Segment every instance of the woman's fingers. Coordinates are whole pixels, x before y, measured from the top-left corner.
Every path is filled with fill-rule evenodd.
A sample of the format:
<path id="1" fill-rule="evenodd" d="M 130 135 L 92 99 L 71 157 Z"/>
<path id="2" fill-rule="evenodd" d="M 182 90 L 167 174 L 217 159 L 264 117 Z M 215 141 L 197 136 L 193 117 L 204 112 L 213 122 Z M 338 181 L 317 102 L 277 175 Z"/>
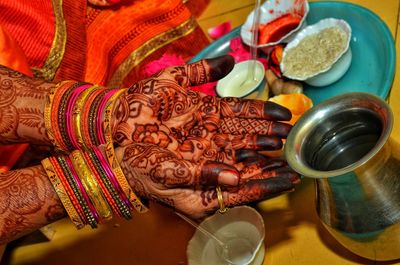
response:
<path id="1" fill-rule="evenodd" d="M 260 154 L 258 154 L 245 160 L 235 164 L 234 166 L 240 171 L 241 171 L 246 168 L 252 168 L 259 169 L 258 171 L 260 172 L 270 170 L 287 166 L 287 162 L 285 160 L 278 158 L 271 158 L 264 156 Z"/>
<path id="2" fill-rule="evenodd" d="M 221 187 L 222 191 L 222 198 L 225 206 L 230 207 L 247 204 L 251 202 L 255 202 L 265 200 L 276 196 L 286 192 L 290 192 L 294 190 L 294 186 L 297 182 L 292 181 L 289 177 L 283 175 L 278 177 L 271 177 L 264 179 L 251 179 L 244 183 L 236 187 Z M 216 212 L 219 208 L 218 197 L 215 187 L 210 189 L 198 190 L 193 192 L 186 189 L 179 190 L 178 194 L 180 194 L 175 201 L 174 207 L 194 218 L 200 218 Z"/>
<path id="3" fill-rule="evenodd" d="M 286 108 L 280 105 L 270 101 L 264 101 L 247 99 L 233 98 L 228 98 L 222 98 L 220 102 L 220 109 L 222 117 L 237 117 L 246 118 L 265 119 L 275 121 L 289 121 L 291 118 L 291 112 Z"/>
<path id="4" fill-rule="evenodd" d="M 271 136 L 259 134 L 245 135 L 218 134 L 215 134 L 212 140 L 218 148 L 225 149 L 231 149 L 235 150 L 242 149 L 265 150 L 277 150 L 282 148 L 282 142 L 281 138 L 275 136 Z"/>
<path id="5" fill-rule="evenodd" d="M 255 166 L 251 166 L 244 168 L 240 171 L 241 177 L 241 182 L 244 183 L 251 180 L 261 179 L 276 178 L 283 178 L 288 180 L 294 184 L 298 184 L 300 181 L 300 175 L 288 167 L 284 167 L 276 165 L 274 168 L 275 165 L 271 163 L 271 165 L 264 167 Z"/>
<path id="6" fill-rule="evenodd" d="M 240 189 L 233 191 L 223 190 L 222 195 L 224 202 L 225 206 L 230 207 L 247 204 L 251 202 L 255 202 L 260 201 L 276 196 L 285 192 L 289 192 L 294 190 L 294 184 L 289 180 L 285 178 L 268 178 L 270 179 L 258 180 L 252 180 L 243 185 L 240 186 Z M 216 198 L 213 202 L 212 207 L 214 211 L 219 210 L 218 199 Z"/>
<path id="7" fill-rule="evenodd" d="M 225 207 L 233 207 L 263 200 L 268 199 L 286 192 L 294 191 L 294 185 L 288 180 L 284 178 L 271 178 L 264 180 L 252 180 L 241 186 L 233 189 L 226 189 L 222 188 L 222 197 Z M 218 197 L 216 189 L 197 190 L 181 189 L 167 190 L 162 192 L 161 197 L 167 197 L 174 196 L 174 199 L 170 205 L 194 219 L 202 218 L 208 215 L 215 213 L 219 208 Z"/>
<path id="8" fill-rule="evenodd" d="M 232 70 L 235 63 L 233 57 L 229 55 L 225 55 L 210 59 L 204 59 L 194 63 L 181 66 L 177 66 L 166 68 L 162 73 L 162 75 L 165 74 L 172 76 L 177 83 L 183 87 L 194 86 L 204 84 L 210 82 L 218 81 L 225 76 Z"/>
<path id="9" fill-rule="evenodd" d="M 250 119 L 235 117 L 224 117 L 220 119 L 220 127 L 219 129 L 220 133 L 237 135 L 240 134 L 244 135 L 247 134 L 259 134 L 272 136 L 276 136 L 282 138 L 286 138 L 290 131 L 292 127 L 290 124 L 283 123 L 260 119 Z"/>

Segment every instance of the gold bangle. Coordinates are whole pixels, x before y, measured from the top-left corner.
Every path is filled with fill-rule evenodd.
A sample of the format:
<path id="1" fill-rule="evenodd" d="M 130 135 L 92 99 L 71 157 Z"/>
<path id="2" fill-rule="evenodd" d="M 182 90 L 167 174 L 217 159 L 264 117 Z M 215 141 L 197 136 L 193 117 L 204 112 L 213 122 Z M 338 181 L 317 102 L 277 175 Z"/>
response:
<path id="1" fill-rule="evenodd" d="M 51 124 L 51 111 L 54 95 L 56 89 L 63 83 L 58 83 L 55 87 L 50 90 L 46 98 L 46 100 L 44 112 L 44 119 L 47 135 L 54 147 L 56 142 L 54 136 L 54 135 Z"/>
<path id="2" fill-rule="evenodd" d="M 102 220 L 109 221 L 112 217 L 112 212 L 109 205 L 107 201 L 102 193 L 101 189 L 89 167 L 87 166 L 83 157 L 80 150 L 74 150 L 70 155 L 71 160 L 74 167 L 80 180 L 81 180 L 82 184 L 88 195 L 90 200 L 98 212 Z"/>
<path id="3" fill-rule="evenodd" d="M 86 147 L 87 149 L 87 144 L 85 144 L 83 139 L 82 132 L 82 126 L 81 122 L 82 122 L 81 116 L 84 104 L 86 103 L 86 99 L 88 98 L 90 94 L 99 88 L 99 86 L 95 85 L 93 85 L 85 90 L 79 97 L 76 101 L 73 111 L 73 115 L 74 123 L 73 121 L 74 130 L 79 148 Z"/>
<path id="4" fill-rule="evenodd" d="M 52 164 L 48 158 L 45 159 L 41 161 L 41 162 L 44 169 L 57 194 L 67 213 L 73 223 L 76 227 L 78 229 L 82 229 L 85 225 L 81 218 L 80 217 L 68 195 L 63 185 Z"/>
<path id="5" fill-rule="evenodd" d="M 111 166 L 116 178 L 120 185 L 123 191 L 137 212 L 142 213 L 147 212 L 148 208 L 143 204 L 133 191 L 130 186 L 116 158 L 114 148 L 111 129 L 111 118 L 116 100 L 127 90 L 121 89 L 112 96 L 107 103 L 105 109 L 105 116 L 103 124 L 104 133 L 106 141 L 106 146 L 105 150 L 108 162 Z"/>
<path id="6" fill-rule="evenodd" d="M 223 200 L 223 197 L 222 192 L 220 186 L 217 186 L 216 189 L 218 203 L 219 207 L 218 211 L 222 214 L 223 214 L 228 211 L 228 210 L 227 206 L 226 208 Z"/>

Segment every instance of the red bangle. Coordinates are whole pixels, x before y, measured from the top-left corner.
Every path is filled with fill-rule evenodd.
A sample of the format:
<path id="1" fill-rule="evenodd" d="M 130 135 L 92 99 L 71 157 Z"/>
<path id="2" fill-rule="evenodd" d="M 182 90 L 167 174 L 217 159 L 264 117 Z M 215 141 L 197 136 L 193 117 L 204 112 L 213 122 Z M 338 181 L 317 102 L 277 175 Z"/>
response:
<path id="1" fill-rule="evenodd" d="M 60 180 L 66 191 L 68 196 L 70 199 L 74 207 L 85 225 L 88 223 L 86 217 L 80 204 L 76 196 L 68 182 L 64 174 L 63 170 L 56 159 L 54 157 L 50 157 L 49 160 L 53 166 L 56 171 L 57 175 L 58 175 Z"/>

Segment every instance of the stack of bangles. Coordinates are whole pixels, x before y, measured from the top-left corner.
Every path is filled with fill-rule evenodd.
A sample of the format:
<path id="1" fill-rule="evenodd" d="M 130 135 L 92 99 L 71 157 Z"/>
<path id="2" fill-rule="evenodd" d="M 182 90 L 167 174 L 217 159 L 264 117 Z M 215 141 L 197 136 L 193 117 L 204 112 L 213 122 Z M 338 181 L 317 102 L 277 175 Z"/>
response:
<path id="1" fill-rule="evenodd" d="M 45 108 L 45 124 L 48 135 L 53 144 L 63 154 L 44 159 L 42 164 L 51 182 L 70 218 L 79 230 L 87 224 L 96 229 L 98 223 L 103 223 L 111 219 L 113 215 L 130 219 L 133 208 L 138 212 L 144 212 L 148 210 L 134 193 L 123 173 L 115 156 L 113 141 L 111 133 L 111 117 L 116 100 L 124 93 L 126 89 L 109 89 L 91 84 L 72 81 L 65 81 L 58 84 L 49 94 Z"/>

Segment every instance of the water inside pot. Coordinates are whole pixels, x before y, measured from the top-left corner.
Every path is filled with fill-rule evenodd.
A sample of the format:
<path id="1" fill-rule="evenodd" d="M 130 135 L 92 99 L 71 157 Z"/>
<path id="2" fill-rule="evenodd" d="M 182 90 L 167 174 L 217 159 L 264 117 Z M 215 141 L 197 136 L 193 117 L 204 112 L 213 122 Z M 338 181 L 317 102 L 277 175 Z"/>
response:
<path id="1" fill-rule="evenodd" d="M 322 171 L 327 171 L 340 169 L 350 165 L 358 161 L 368 153 L 377 143 L 382 133 L 382 123 L 378 115 L 374 112 L 368 109 L 358 107 L 354 108 L 348 109 L 339 112 L 317 123 L 315 127 L 307 137 L 305 141 L 306 144 L 302 150 L 304 158 L 308 165 L 314 169 Z"/>

